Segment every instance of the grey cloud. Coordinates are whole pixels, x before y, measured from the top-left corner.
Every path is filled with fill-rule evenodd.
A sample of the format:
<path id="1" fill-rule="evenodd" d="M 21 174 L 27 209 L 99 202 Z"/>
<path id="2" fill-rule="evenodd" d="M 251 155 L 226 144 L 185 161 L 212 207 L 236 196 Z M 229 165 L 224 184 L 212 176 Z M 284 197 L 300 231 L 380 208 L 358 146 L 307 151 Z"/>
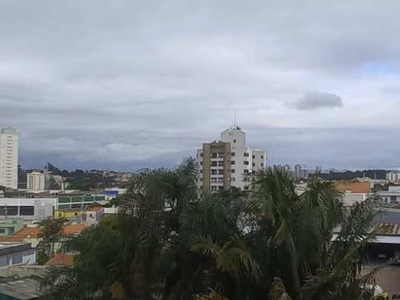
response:
<path id="1" fill-rule="evenodd" d="M 400 105 L 392 100 L 389 106 L 382 88 L 399 83 L 400 37 L 395 29 L 399 26 L 400 2 L 390 0 L 378 6 L 373 0 L 337 1 L 328 7 L 320 1 L 308 0 L 302 6 L 289 1 L 253 1 L 245 5 L 240 0 L 170 1 L 88 0 L 81 2 L 43 0 L 39 3 L 2 0 L 0 7 L 0 125 L 17 127 L 21 134 L 21 162 L 25 167 L 41 165 L 43 161 L 53 161 L 63 167 L 91 166 L 117 168 L 142 166 L 175 165 L 181 157 L 193 154 L 202 142 L 215 139 L 232 121 L 233 110 L 237 108 L 238 120 L 248 132 L 252 145 L 267 148 L 274 162 L 304 160 L 310 152 L 295 146 L 310 147 L 324 140 L 322 133 L 313 130 L 325 125 L 335 137 L 344 132 L 337 127 L 338 119 L 343 127 L 359 129 L 366 126 L 360 116 L 368 117 L 368 123 L 379 127 L 383 121 L 388 129 L 398 127 L 396 113 Z M 364 165 L 370 164 L 354 151 L 340 158 L 334 155 L 339 145 L 331 143 L 329 148 L 320 148 L 320 155 L 309 159 L 338 167 L 355 164 Z M 339 103 L 333 94 L 306 95 L 296 109 L 287 106 L 287 99 L 296 99 L 301 92 L 316 86 L 326 91 L 335 86 L 335 92 L 347 101 L 342 110 L 307 111 L 311 108 L 332 106 Z M 378 160 L 387 165 L 396 163 L 395 157 Z M 303 129 L 300 140 L 292 133 Z M 377 138 L 390 133 L 370 133 Z M 348 138 L 348 149 L 357 149 Z"/>
<path id="2" fill-rule="evenodd" d="M 304 94 L 304 96 L 297 100 L 293 105 L 296 109 L 301 110 L 313 110 L 327 108 L 337 108 L 343 106 L 343 102 L 341 98 L 337 95 L 331 93 L 327 93 L 315 91 L 309 91 Z"/>

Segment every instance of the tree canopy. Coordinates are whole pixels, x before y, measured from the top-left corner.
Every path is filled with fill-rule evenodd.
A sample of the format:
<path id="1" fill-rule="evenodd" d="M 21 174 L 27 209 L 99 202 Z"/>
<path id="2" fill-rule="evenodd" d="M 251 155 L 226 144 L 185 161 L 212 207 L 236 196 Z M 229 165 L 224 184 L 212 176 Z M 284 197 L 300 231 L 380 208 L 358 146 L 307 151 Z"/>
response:
<path id="1" fill-rule="evenodd" d="M 290 174 L 282 170 L 270 168 L 255 174 L 252 178 L 252 188 L 248 193 L 235 189 L 199 195 L 196 189 L 196 173 L 194 160 L 188 160 L 174 170 L 146 170 L 134 179 L 125 197 L 120 200 L 120 213 L 114 218 L 108 218 L 96 226 L 89 228 L 72 241 L 72 246 L 78 253 L 72 268 L 52 269 L 43 281 L 45 285 L 51 283 L 51 290 L 45 299 L 133 299 L 142 300 L 163 299 L 167 300 L 210 299 L 230 300 L 287 299 L 369 299 L 363 286 L 373 281 L 373 274 L 362 277 L 360 271 L 364 261 L 363 250 L 373 237 L 371 230 L 373 215 L 369 200 L 346 210 L 342 204 L 342 196 L 331 183 L 311 177 L 306 192 L 300 195 L 296 193 L 294 181 Z M 334 228 L 339 225 L 342 230 L 334 236 Z"/>

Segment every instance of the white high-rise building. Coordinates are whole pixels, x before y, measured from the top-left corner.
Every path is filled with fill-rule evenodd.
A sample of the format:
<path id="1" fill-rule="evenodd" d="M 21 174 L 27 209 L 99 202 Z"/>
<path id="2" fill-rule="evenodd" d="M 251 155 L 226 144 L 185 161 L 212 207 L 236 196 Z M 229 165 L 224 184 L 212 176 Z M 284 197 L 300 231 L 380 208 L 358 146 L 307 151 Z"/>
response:
<path id="1" fill-rule="evenodd" d="M 203 148 L 197 151 L 197 160 L 199 167 L 198 186 L 205 191 L 213 191 L 227 189 L 232 186 L 237 187 L 243 190 L 248 190 L 250 182 L 249 174 L 255 171 L 265 168 L 267 165 L 267 155 L 265 151 L 252 148 L 246 145 L 246 134 L 237 126 L 233 126 L 221 133 L 220 140 L 203 144 Z"/>
<path id="2" fill-rule="evenodd" d="M 0 185 L 8 188 L 17 189 L 18 187 L 18 134 L 16 130 L 12 128 L 2 128 L 0 131 Z"/>
<path id="3" fill-rule="evenodd" d="M 46 186 L 46 175 L 44 172 L 40 172 L 36 171 L 35 172 L 27 173 L 27 189 L 29 190 L 40 191 L 45 190 Z"/>

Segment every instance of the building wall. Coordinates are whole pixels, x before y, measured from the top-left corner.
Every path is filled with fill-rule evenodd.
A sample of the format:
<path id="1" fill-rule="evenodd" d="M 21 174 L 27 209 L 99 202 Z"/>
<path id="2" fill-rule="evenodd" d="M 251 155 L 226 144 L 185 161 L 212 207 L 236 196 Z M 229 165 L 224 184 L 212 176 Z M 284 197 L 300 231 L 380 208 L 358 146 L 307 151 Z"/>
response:
<path id="1" fill-rule="evenodd" d="M 0 198 L 0 221 L 9 218 L 21 218 L 25 220 L 43 220 L 49 217 L 53 217 L 53 208 L 56 202 L 56 198 Z"/>
<path id="2" fill-rule="evenodd" d="M 27 189 L 30 190 L 40 191 L 45 190 L 46 186 L 46 176 L 44 173 L 40 172 L 32 172 L 27 174 Z"/>
<path id="3" fill-rule="evenodd" d="M 11 235 L 19 230 L 24 226 L 24 222 L 22 218 L 20 219 L 9 219 L 1 221 L 0 222 L 0 236 L 7 236 Z"/>
<path id="4" fill-rule="evenodd" d="M 0 256 L 0 268 L 2 268 L 19 265 L 29 265 L 36 264 L 36 252 L 35 248 L 30 250 L 21 252 L 18 252 L 7 255 Z"/>
<path id="5" fill-rule="evenodd" d="M 18 188 L 18 134 L 16 130 L 12 128 L 4 128 L 0 130 L 0 186 L 4 186 L 9 188 L 16 189 Z"/>
<path id="6" fill-rule="evenodd" d="M 62 210 L 56 210 L 58 209 L 54 210 L 54 216 L 52 216 L 56 219 L 62 218 L 69 219 L 67 220 L 73 219 L 81 215 L 82 215 L 83 211 L 82 209 L 78 209 Z"/>

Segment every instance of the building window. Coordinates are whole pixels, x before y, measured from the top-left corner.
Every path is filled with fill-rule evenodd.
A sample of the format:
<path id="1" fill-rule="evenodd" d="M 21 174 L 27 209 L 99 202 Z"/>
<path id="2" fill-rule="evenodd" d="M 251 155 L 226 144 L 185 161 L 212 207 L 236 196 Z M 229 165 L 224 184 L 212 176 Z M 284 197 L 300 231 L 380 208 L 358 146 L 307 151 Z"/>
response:
<path id="1" fill-rule="evenodd" d="M 249 186 L 244 186 L 244 190 L 249 190 Z"/>
<path id="2" fill-rule="evenodd" d="M 244 161 L 244 165 L 249 165 L 249 162 L 248 161 Z"/>
<path id="3" fill-rule="evenodd" d="M 203 157 L 203 153 L 201 151 L 200 156 L 201 157 Z"/>
<path id="4" fill-rule="evenodd" d="M 217 187 L 215 186 L 211 186 L 211 190 L 214 191 L 218 190 L 217 189 Z"/>
<path id="5" fill-rule="evenodd" d="M 219 186 L 219 190 L 223 190 L 225 188 L 223 186 Z"/>
<path id="6" fill-rule="evenodd" d="M 218 164 L 218 166 L 224 166 L 224 161 L 219 161 Z"/>
<path id="7" fill-rule="evenodd" d="M 234 138 L 233 143 L 236 143 L 236 139 L 235 140 Z"/>
<path id="8" fill-rule="evenodd" d="M 395 196 L 390 196 L 390 202 L 392 203 L 396 203 L 397 201 L 397 197 Z"/>
<path id="9" fill-rule="evenodd" d="M 217 158 L 217 153 L 212 153 L 211 156 L 213 158 Z"/>
<path id="10" fill-rule="evenodd" d="M 224 170 L 218 170 L 218 174 L 220 175 L 224 175 Z"/>
<path id="11" fill-rule="evenodd" d="M 231 173 L 235 173 L 235 169 L 231 169 Z"/>
<path id="12" fill-rule="evenodd" d="M 201 168 L 200 173 L 203 173 L 203 170 Z"/>
<path id="13" fill-rule="evenodd" d="M 203 161 L 200 161 L 200 165 L 203 165 Z"/>
<path id="14" fill-rule="evenodd" d="M 244 172 L 244 174 L 248 174 L 249 172 L 249 170 L 245 169 Z"/>
<path id="15" fill-rule="evenodd" d="M 244 157 L 249 157 L 249 153 L 245 152 L 244 153 Z"/>
<path id="16" fill-rule="evenodd" d="M 218 174 L 217 173 L 217 170 L 211 170 L 211 174 L 214 175 Z"/>
<path id="17" fill-rule="evenodd" d="M 235 152 L 231 152 L 231 156 L 235 156 Z"/>
<path id="18" fill-rule="evenodd" d="M 217 182 L 217 178 L 211 178 L 211 183 L 216 183 Z"/>
<path id="19" fill-rule="evenodd" d="M 217 162 L 216 161 L 212 161 L 211 164 L 211 166 L 217 166 Z"/>
<path id="20" fill-rule="evenodd" d="M 231 165 L 235 165 L 235 161 L 231 161 Z"/>
<path id="21" fill-rule="evenodd" d="M 225 153 L 221 152 L 219 154 L 218 152 L 218 157 L 223 158 L 224 158 L 224 154 Z"/>
<path id="22" fill-rule="evenodd" d="M 252 158 L 255 159 L 255 155 L 252 155 Z"/>
<path id="23" fill-rule="evenodd" d="M 264 156 L 262 154 L 260 158 L 263 159 L 264 159 Z"/>
<path id="24" fill-rule="evenodd" d="M 261 167 L 264 167 L 264 163 L 261 163 Z"/>
<path id="25" fill-rule="evenodd" d="M 231 181 L 234 182 L 235 182 L 235 177 L 231 177 Z"/>
<path id="26" fill-rule="evenodd" d="M 23 216 L 33 216 L 34 214 L 34 206 L 20 206 L 20 215 Z"/>
<path id="27" fill-rule="evenodd" d="M 0 228 L 0 233 L 5 233 L 7 231 L 3 228 Z"/>
<path id="28" fill-rule="evenodd" d="M 252 166 L 255 167 L 255 163 L 253 161 Z"/>

